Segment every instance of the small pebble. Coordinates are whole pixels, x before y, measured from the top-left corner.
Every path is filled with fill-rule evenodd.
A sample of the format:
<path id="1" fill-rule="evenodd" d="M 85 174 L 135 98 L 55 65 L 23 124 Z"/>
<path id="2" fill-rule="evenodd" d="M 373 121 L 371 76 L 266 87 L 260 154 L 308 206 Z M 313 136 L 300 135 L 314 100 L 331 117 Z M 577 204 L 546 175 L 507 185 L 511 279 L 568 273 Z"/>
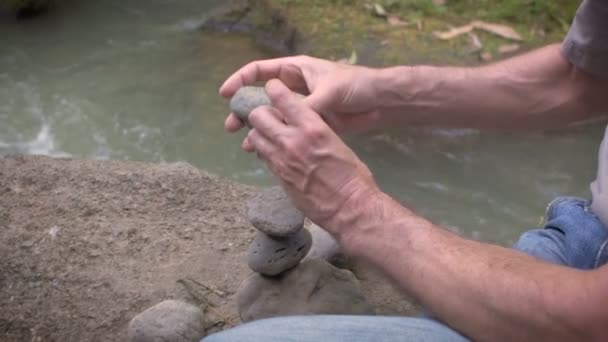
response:
<path id="1" fill-rule="evenodd" d="M 251 112 L 258 107 L 272 104 L 266 93 L 264 87 L 244 86 L 239 89 L 232 98 L 230 102 L 230 110 L 243 122 L 248 125 L 248 117 Z M 296 93 L 300 98 L 304 98 L 305 96 Z"/>
<path id="2" fill-rule="evenodd" d="M 270 100 L 266 94 L 263 87 L 256 87 L 246 86 L 241 88 L 240 88 L 232 98 L 230 102 L 230 109 L 240 120 L 247 124 L 248 124 L 248 116 L 255 108 L 271 104 Z"/>

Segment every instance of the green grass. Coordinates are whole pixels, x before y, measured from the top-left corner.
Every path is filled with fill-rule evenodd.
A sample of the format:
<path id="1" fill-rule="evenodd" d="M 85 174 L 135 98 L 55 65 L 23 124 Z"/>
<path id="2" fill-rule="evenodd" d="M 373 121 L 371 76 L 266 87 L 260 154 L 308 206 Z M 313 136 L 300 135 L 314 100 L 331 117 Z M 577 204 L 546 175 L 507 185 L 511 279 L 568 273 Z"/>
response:
<path id="1" fill-rule="evenodd" d="M 361 51 L 369 50 L 370 42 L 383 42 L 376 53 L 382 64 L 391 64 L 423 61 L 469 63 L 475 58 L 461 52 L 467 50 L 468 40 L 466 35 L 450 41 L 439 41 L 432 36 L 432 32 L 468 23 L 473 20 L 482 20 L 505 24 L 513 27 L 524 37 L 523 48 L 528 49 L 561 40 L 565 34 L 579 4 L 579 0 L 448 0 L 445 6 L 435 5 L 432 0 L 268 0 L 273 4 L 283 7 L 288 17 L 313 44 L 313 54 L 326 58 L 339 58 L 347 56 L 354 50 Z M 365 9 L 365 5 L 379 3 L 388 11 L 411 23 L 421 22 L 424 28 L 420 31 L 412 26 L 406 28 L 391 27 L 383 20 L 372 15 Z M 495 53 L 498 46 L 509 42 L 501 38 L 483 33 L 478 34 L 484 44 L 484 51 Z"/>

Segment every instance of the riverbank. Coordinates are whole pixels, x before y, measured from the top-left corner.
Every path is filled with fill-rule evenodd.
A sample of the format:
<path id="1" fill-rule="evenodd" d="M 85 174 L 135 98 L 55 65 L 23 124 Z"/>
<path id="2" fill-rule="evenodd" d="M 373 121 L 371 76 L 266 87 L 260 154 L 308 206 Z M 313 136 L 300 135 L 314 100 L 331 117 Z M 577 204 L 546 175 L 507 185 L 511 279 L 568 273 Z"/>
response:
<path id="1" fill-rule="evenodd" d="M 234 295 L 240 283 L 249 273 L 245 259 L 246 250 L 255 233 L 245 220 L 244 202 L 254 189 L 209 174 L 185 163 L 167 164 L 151 164 L 134 162 L 55 159 L 37 156 L 0 157 L 0 289 L 0 341 L 125 341 L 128 321 L 143 310 L 166 299 L 182 299 L 206 308 L 206 325 L 210 332 L 239 324 Z M 365 267 L 356 264 L 353 269 L 361 281 L 366 297 L 379 313 L 403 315 L 414 313 L 414 308 L 389 283 Z M 211 294 L 206 287 L 214 289 Z"/>
<path id="2" fill-rule="evenodd" d="M 361 0 L 302 1 L 295 0 L 234 0 L 225 6 L 202 26 L 227 31 L 246 32 L 254 36 L 261 45 L 272 49 L 280 54 L 298 54 L 303 53 L 334 60 L 356 55 L 358 61 L 366 65 L 417 64 L 423 63 L 442 64 L 447 63 L 464 65 L 495 60 L 551 43 L 560 42 L 565 34 L 578 5 L 577 1 L 552 2 L 539 0 L 527 1 L 514 0 L 502 1 L 490 0 L 478 1 L 397 0 L 376 2 Z M 515 31 L 522 38 L 514 40 L 485 31 L 461 35 L 452 39 L 438 39 L 437 33 L 464 26 L 475 21 L 482 21 L 505 26 Z"/>

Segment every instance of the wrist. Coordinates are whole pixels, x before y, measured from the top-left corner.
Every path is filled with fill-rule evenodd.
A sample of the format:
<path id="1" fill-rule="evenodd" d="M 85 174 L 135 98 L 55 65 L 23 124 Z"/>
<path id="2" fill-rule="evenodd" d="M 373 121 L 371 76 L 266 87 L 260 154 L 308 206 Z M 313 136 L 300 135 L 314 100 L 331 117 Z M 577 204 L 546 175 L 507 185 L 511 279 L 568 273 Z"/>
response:
<path id="1" fill-rule="evenodd" d="M 408 103 L 409 93 L 412 90 L 408 83 L 412 72 L 413 67 L 407 66 L 399 66 L 380 69 L 375 72 L 373 78 L 370 83 L 375 91 L 374 96 L 377 102 L 379 111 L 388 123 L 391 121 L 386 119 L 402 107 Z"/>
<path id="2" fill-rule="evenodd" d="M 323 225 L 336 239 L 347 254 L 353 256 L 360 256 L 361 252 L 365 249 L 366 239 L 371 236 L 380 236 L 379 229 L 382 229 L 383 216 L 386 214 L 385 209 L 390 205 L 391 199 L 379 189 L 374 186 L 362 188 L 355 192 L 344 204 L 341 209 L 330 221 Z"/>

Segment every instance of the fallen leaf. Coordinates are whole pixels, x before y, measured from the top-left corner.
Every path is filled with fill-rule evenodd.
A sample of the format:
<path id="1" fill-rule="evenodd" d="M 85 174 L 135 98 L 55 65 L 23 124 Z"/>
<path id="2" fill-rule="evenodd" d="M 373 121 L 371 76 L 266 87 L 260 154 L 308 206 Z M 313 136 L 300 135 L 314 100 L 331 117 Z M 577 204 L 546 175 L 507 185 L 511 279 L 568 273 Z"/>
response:
<path id="1" fill-rule="evenodd" d="M 480 54 L 480 59 L 485 62 L 488 62 L 493 60 L 493 57 L 491 53 L 487 52 L 484 52 Z"/>
<path id="2" fill-rule="evenodd" d="M 485 31 L 499 36 L 503 38 L 519 41 L 523 38 L 512 28 L 508 26 L 499 24 L 492 23 L 481 21 L 473 21 L 470 25 L 477 29 L 480 29 Z"/>
<path id="3" fill-rule="evenodd" d="M 423 29 L 423 22 L 421 20 L 417 20 L 416 23 L 417 29 L 420 31 L 424 30 Z"/>
<path id="4" fill-rule="evenodd" d="M 434 5 L 436 5 L 441 6 L 446 4 L 447 2 L 447 0 L 434 0 L 432 1 Z"/>
<path id="5" fill-rule="evenodd" d="M 513 53 L 519 50 L 520 49 L 520 45 L 518 44 L 505 44 L 498 47 L 498 52 L 502 54 L 508 54 Z"/>
<path id="6" fill-rule="evenodd" d="M 375 3 L 374 6 L 373 14 L 380 17 L 387 17 L 388 15 L 387 11 L 385 10 L 383 6 L 377 3 Z"/>
<path id="7" fill-rule="evenodd" d="M 339 63 L 353 65 L 357 64 L 358 56 L 356 52 L 357 51 L 352 51 L 351 55 L 348 59 L 344 58 L 337 61 Z"/>
<path id="8" fill-rule="evenodd" d="M 438 38 L 444 40 L 449 40 L 461 35 L 467 33 L 471 32 L 474 28 L 473 24 L 469 24 L 467 25 L 449 29 L 451 30 L 445 31 L 436 31 L 432 33 Z"/>
<path id="9" fill-rule="evenodd" d="M 348 61 L 349 63 L 349 64 L 353 65 L 357 64 L 358 60 L 358 56 L 356 52 L 356 51 L 353 50 L 350 57 Z"/>
<path id="10" fill-rule="evenodd" d="M 480 51 L 483 49 L 483 45 L 481 41 L 477 35 L 473 32 L 469 32 L 468 34 L 470 39 L 470 45 L 471 47 L 469 52 L 471 53 L 475 53 Z"/>
<path id="11" fill-rule="evenodd" d="M 399 27 L 404 27 L 409 25 L 409 23 L 408 22 L 403 20 L 397 15 L 392 14 L 387 16 L 387 21 L 390 26 Z"/>

